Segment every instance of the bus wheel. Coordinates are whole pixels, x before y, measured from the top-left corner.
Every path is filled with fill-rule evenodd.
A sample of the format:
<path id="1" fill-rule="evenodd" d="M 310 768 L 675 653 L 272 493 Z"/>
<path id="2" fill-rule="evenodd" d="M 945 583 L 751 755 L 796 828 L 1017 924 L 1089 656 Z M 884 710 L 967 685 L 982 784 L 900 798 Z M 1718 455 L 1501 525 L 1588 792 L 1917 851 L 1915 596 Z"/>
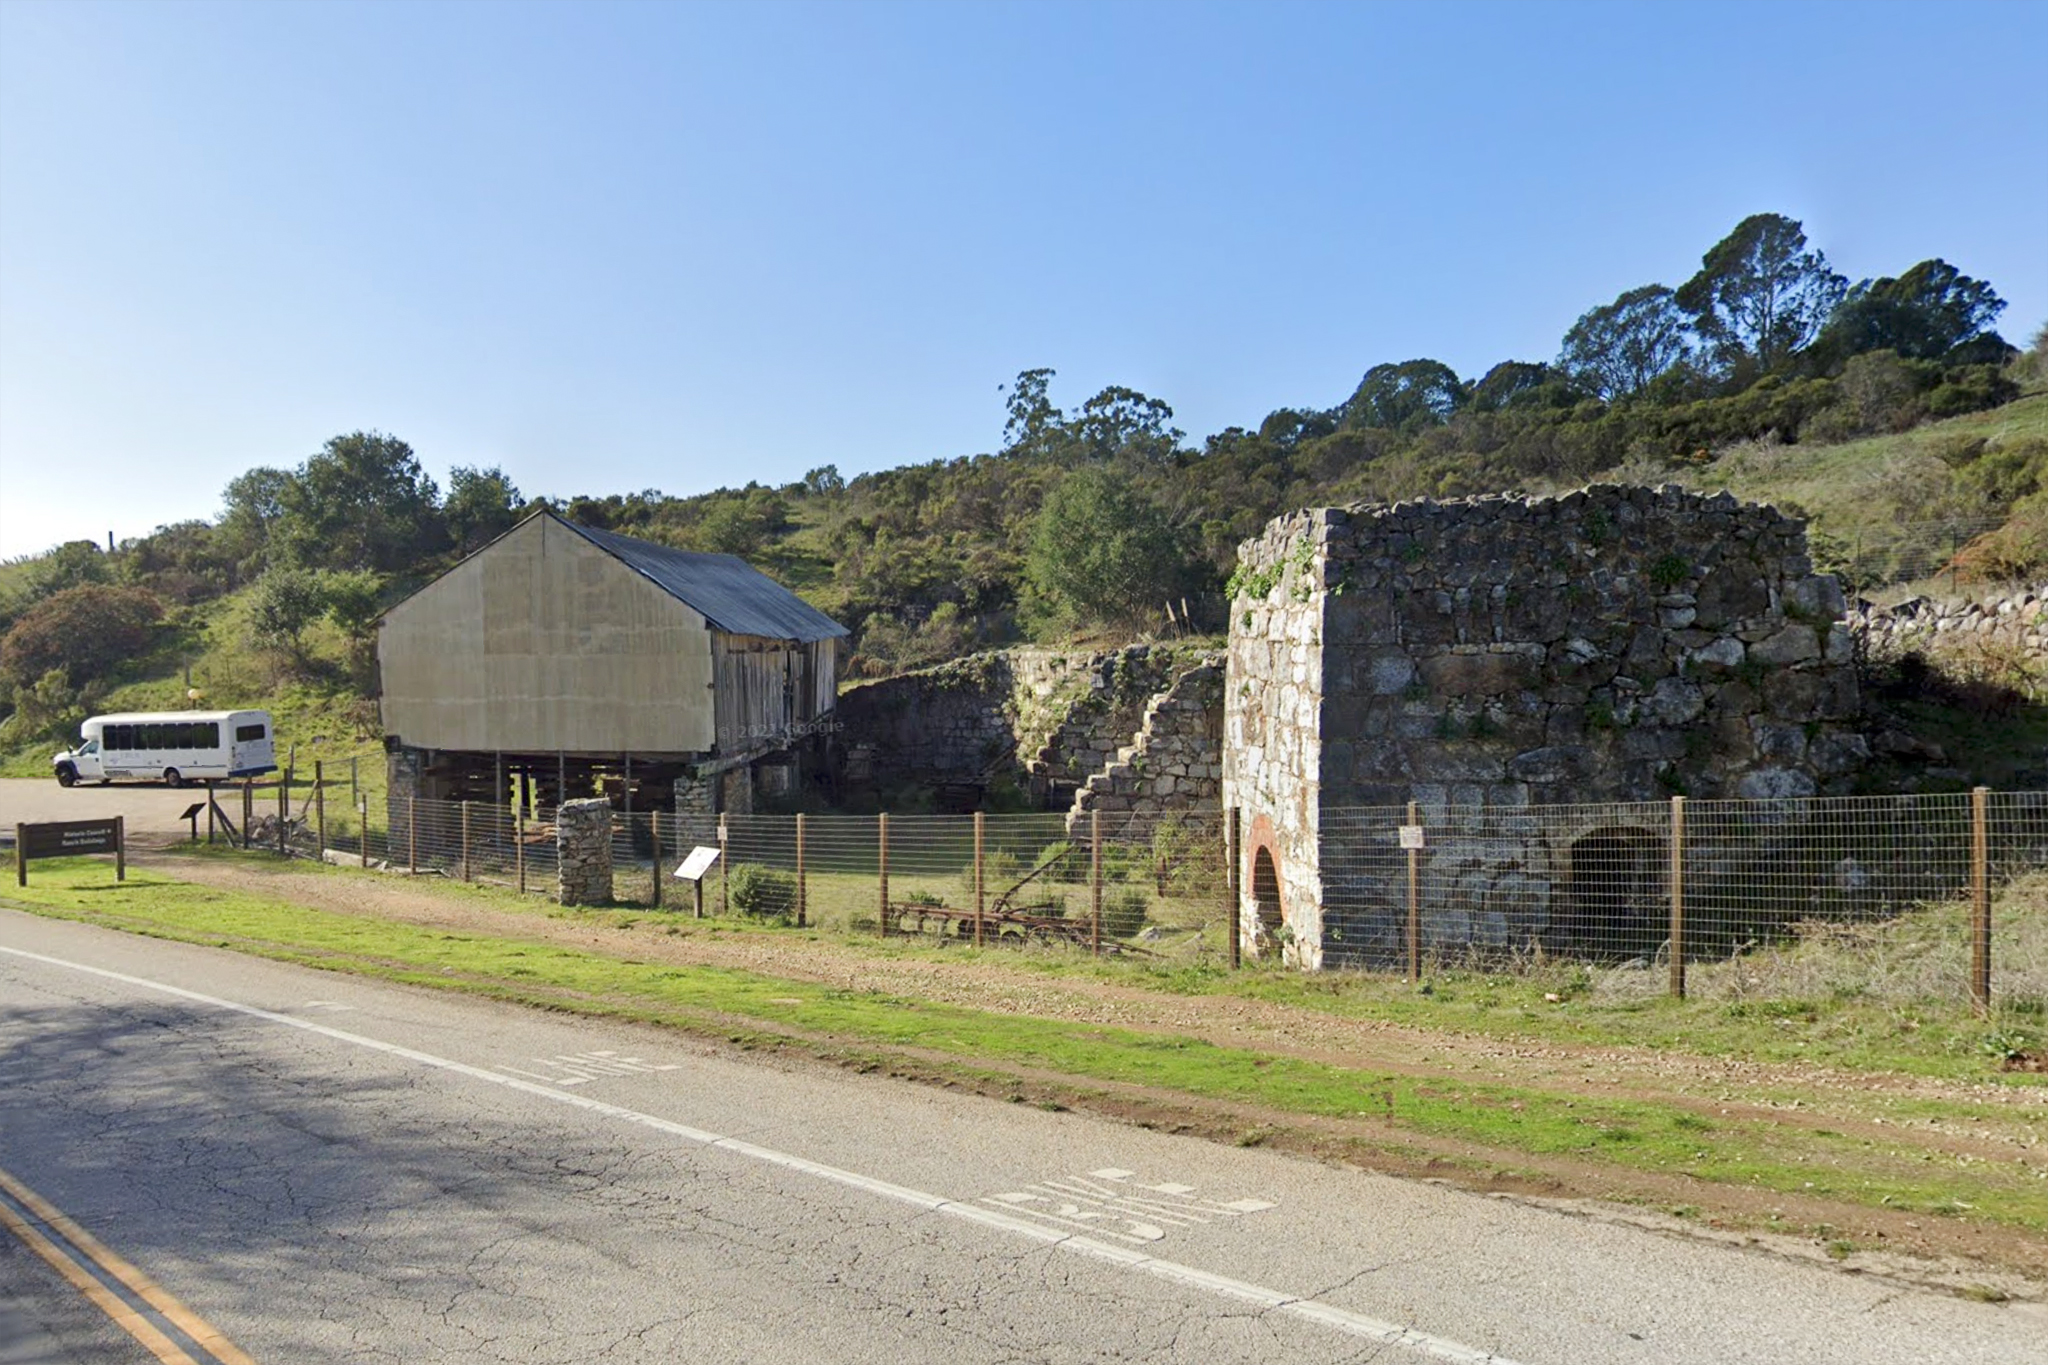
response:
<path id="1" fill-rule="evenodd" d="M 77 773 L 71 765 L 62 765 L 57 768 L 55 774 L 60 786 L 67 788 L 74 786 L 77 781 Z"/>
<path id="2" fill-rule="evenodd" d="M 175 768 L 167 768 L 164 774 L 164 781 L 167 786 L 173 788 L 180 788 L 186 785 L 183 775 Z"/>

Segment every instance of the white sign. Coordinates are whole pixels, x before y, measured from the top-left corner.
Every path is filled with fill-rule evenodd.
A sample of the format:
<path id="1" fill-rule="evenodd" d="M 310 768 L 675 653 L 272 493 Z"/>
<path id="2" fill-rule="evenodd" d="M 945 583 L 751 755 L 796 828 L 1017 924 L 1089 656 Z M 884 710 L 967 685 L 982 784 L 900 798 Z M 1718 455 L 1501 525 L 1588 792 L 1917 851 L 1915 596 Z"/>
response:
<path id="1" fill-rule="evenodd" d="M 1398 827 L 1399 847 L 1405 850 L 1419 850 L 1425 848 L 1424 827 L 1419 825 L 1403 825 Z"/>
<path id="2" fill-rule="evenodd" d="M 692 882 L 698 881 L 705 875 L 720 856 L 720 849 L 712 846 L 696 846 L 673 874 L 676 878 Z"/>

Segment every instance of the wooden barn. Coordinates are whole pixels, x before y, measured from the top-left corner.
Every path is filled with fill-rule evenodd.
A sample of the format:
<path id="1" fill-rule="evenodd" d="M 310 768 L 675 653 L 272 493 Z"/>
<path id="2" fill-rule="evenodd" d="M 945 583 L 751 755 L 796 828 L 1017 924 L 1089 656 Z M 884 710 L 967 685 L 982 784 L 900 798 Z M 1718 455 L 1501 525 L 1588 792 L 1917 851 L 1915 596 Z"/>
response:
<path id="1" fill-rule="evenodd" d="M 755 792 L 781 792 L 800 780 L 803 753 L 828 731 L 836 700 L 841 626 L 737 557 L 676 550 L 572 523 L 546 511 L 537 513 L 384 614 L 377 640 L 382 714 L 394 796 L 415 792 L 421 799 L 530 800 L 539 806 L 602 793 L 633 809 L 750 810 Z"/>

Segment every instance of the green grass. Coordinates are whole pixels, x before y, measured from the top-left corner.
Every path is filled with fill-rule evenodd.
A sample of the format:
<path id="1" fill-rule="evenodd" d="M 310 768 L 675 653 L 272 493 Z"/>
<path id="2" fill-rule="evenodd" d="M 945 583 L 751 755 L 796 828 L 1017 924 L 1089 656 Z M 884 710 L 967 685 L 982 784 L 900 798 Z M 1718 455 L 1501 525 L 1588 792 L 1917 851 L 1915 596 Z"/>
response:
<path id="1" fill-rule="evenodd" d="M 670 966 L 633 959 L 631 938 L 622 937 L 618 956 L 572 950 L 538 941 L 449 932 L 321 911 L 140 872 L 118 885 L 105 862 L 83 859 L 36 863 L 28 889 L 7 891 L 6 903 L 122 929 L 398 982 L 595 1015 L 629 1018 L 738 1041 L 762 1040 L 999 1085 L 1047 1073 L 1081 1089 L 1129 1084 L 1206 1105 L 1237 1104 L 1308 1118 L 1366 1121 L 1380 1132 L 1473 1144 L 1537 1159 L 1554 1156 L 1934 1215 L 1961 1215 L 2033 1231 L 2048 1230 L 2048 1186 L 2018 1164 L 1963 1163 L 1916 1146 L 1907 1132 L 1887 1144 L 1765 1120 L 1702 1115 L 1694 1105 L 1603 1098 L 1452 1076 L 1422 1077 L 1262 1053 L 1167 1033 L 1025 1017 L 722 969 Z M 1314 991 L 1298 979 L 1252 975 L 1234 978 L 1242 991 L 1448 1029 L 1483 1020 L 1510 1035 L 1601 1037 L 1613 1022 L 1530 1010 L 1520 989 L 1498 986 L 1488 1004 L 1398 991 Z M 1625 1014 L 1635 1045 L 1692 1048 L 1711 1008 L 1646 1004 Z M 1969 1103 L 1920 1101 L 1946 1123 L 1972 1120 Z M 1758 1022 L 1747 1013 L 1720 1012 L 1734 1034 L 1758 1040 Z M 652 912 L 597 912 L 591 919 L 620 926 L 661 918 Z M 1183 975 L 1181 982 L 1221 993 L 1227 982 Z M 451 889 L 451 893 L 507 900 L 496 892 Z M 675 921 L 677 932 L 708 932 L 694 921 Z"/>

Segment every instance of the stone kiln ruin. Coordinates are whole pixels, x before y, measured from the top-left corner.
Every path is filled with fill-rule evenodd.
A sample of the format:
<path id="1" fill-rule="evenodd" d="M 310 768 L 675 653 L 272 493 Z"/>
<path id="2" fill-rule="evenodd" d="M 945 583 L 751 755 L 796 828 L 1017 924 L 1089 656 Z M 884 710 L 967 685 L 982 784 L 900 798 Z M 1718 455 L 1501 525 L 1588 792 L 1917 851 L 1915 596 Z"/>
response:
<path id="1" fill-rule="evenodd" d="M 1399 947 L 1399 899 L 1355 845 L 1391 833 L 1384 810 L 1370 824 L 1345 811 L 1421 802 L 1426 819 L 1456 805 L 1509 813 L 1536 806 L 1708 797 L 1781 799 L 1839 790 L 1868 753 L 1853 724 L 1859 706 L 1852 642 L 1837 581 L 1811 572 L 1803 523 L 1769 508 L 1679 490 L 1598 486 L 1550 500 L 1501 497 L 1310 510 L 1279 519 L 1239 550 L 1224 698 L 1223 805 L 1242 811 L 1241 927 L 1255 945 L 1281 941 L 1304 967 L 1391 957 Z M 1428 909 L 1430 942 L 1525 946 L 1572 912 L 1598 913 L 1653 892 L 1662 837 L 1649 807 L 1509 820 L 1482 850 L 1433 844 L 1430 859 L 1463 859 L 1457 899 Z M 1573 861 L 1607 869 L 1600 887 L 1572 886 Z"/>

